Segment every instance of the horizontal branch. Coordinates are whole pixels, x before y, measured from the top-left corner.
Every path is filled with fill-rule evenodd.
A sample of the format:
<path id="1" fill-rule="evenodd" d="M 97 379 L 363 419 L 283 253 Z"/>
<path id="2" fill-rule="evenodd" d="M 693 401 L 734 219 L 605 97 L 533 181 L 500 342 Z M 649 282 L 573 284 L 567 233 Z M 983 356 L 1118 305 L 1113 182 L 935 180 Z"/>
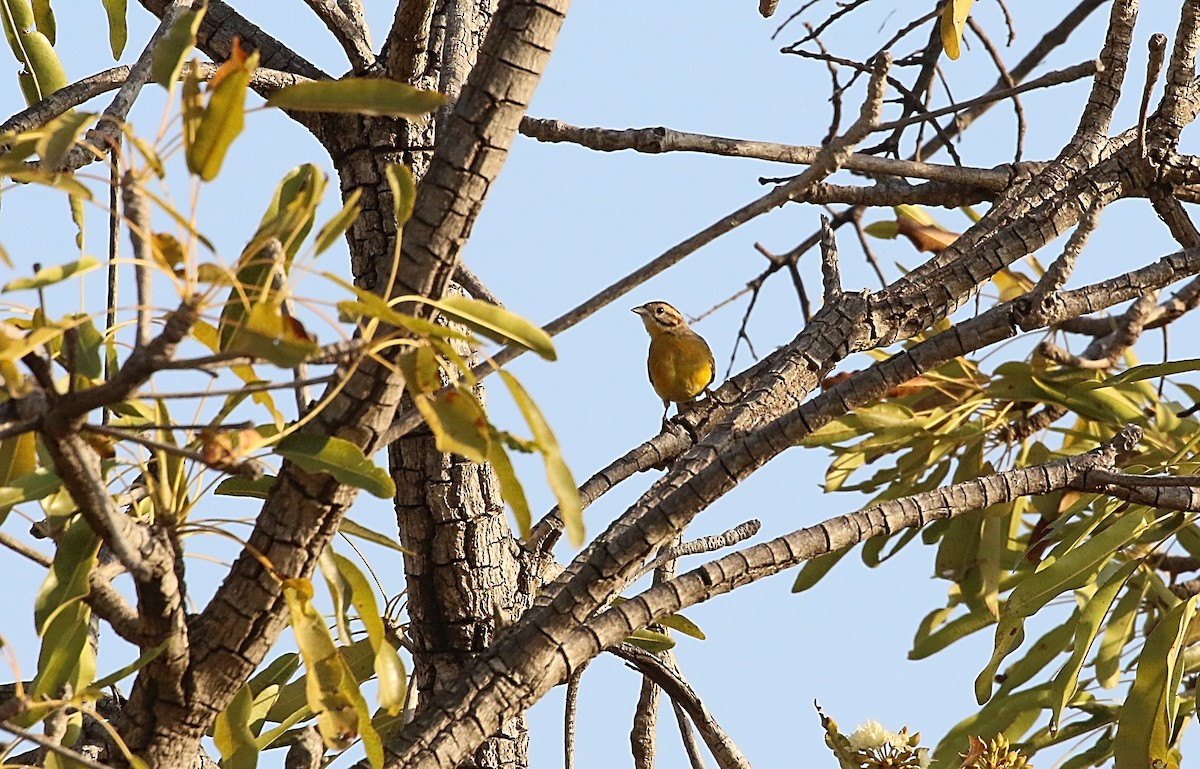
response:
<path id="1" fill-rule="evenodd" d="M 618 130 L 594 127 L 587 128 L 570 125 L 562 121 L 525 117 L 521 123 L 521 134 L 540 141 L 573 143 L 590 149 L 607 152 L 625 150 L 654 154 L 670 152 L 692 152 L 758 159 L 793 164 L 812 164 L 823 148 L 814 146 L 790 145 L 689 133 L 663 127 Z M 873 175 L 924 179 L 949 182 L 998 191 L 1004 189 L 1011 181 L 1012 175 L 1008 170 L 974 168 L 883 158 L 856 153 L 848 158 L 842 167 L 847 170 Z"/>

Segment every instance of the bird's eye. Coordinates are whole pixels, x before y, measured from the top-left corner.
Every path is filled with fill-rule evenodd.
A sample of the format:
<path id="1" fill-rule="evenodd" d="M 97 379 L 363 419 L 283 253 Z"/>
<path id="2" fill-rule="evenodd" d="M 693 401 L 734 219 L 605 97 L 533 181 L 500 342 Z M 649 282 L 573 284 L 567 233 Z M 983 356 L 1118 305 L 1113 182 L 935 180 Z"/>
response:
<path id="1" fill-rule="evenodd" d="M 663 315 L 665 311 L 663 307 L 657 307 L 655 311 L 657 315 Z"/>

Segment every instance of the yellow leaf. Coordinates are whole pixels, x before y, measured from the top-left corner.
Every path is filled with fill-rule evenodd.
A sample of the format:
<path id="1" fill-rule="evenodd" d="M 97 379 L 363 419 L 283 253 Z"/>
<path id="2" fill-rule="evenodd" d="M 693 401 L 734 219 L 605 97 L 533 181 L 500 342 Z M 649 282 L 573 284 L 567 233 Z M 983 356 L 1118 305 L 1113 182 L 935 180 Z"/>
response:
<path id="1" fill-rule="evenodd" d="M 963 31 L 974 0 L 947 0 L 942 10 L 940 28 L 943 47 L 948 57 L 952 60 L 957 60 L 960 55 L 960 43 Z"/>

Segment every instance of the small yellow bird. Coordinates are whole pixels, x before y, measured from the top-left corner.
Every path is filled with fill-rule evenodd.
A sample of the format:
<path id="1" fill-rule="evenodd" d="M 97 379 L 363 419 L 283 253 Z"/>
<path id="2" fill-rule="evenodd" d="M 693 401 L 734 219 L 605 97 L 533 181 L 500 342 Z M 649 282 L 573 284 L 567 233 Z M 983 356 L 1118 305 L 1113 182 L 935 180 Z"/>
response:
<path id="1" fill-rule="evenodd" d="M 670 402 L 679 403 L 691 401 L 704 392 L 715 378 L 715 361 L 710 348 L 703 338 L 689 328 L 681 313 L 666 302 L 654 301 L 632 309 L 640 316 L 651 339 L 647 362 L 650 383 L 664 404 L 663 424 L 665 425 Z"/>

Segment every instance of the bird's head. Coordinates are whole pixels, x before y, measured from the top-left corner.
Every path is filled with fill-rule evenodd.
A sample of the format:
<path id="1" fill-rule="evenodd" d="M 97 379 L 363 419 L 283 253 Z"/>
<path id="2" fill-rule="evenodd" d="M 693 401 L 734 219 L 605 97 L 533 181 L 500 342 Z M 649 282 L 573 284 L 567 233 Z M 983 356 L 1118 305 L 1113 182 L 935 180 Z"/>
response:
<path id="1" fill-rule="evenodd" d="M 668 333 L 681 328 L 686 328 L 687 324 L 681 313 L 668 303 L 660 301 L 655 301 L 636 307 L 632 311 L 640 315 L 647 331 L 652 337 L 662 333 Z"/>

